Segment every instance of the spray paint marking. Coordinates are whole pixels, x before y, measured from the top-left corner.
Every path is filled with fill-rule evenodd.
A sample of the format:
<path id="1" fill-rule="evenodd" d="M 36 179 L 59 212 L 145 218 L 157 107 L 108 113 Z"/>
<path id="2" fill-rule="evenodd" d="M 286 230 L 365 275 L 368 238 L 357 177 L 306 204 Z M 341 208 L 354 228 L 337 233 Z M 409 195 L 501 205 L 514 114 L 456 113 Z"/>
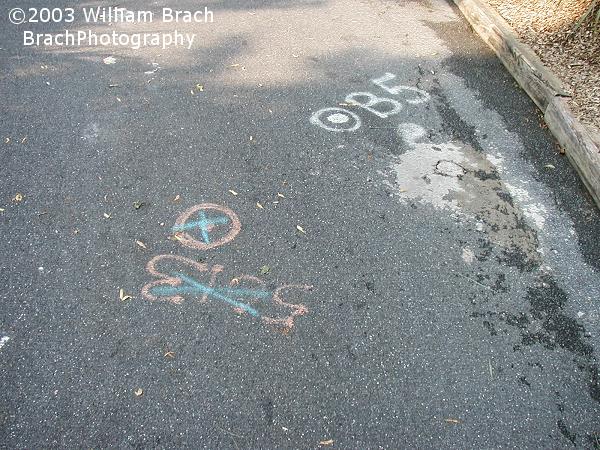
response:
<path id="1" fill-rule="evenodd" d="M 311 115 L 309 122 L 328 131 L 337 132 L 353 132 L 362 126 L 361 118 L 355 113 L 344 108 L 332 107 L 320 109 Z M 378 117 L 384 119 L 401 112 L 403 108 L 402 102 L 396 99 L 387 97 L 380 97 L 370 92 L 353 92 L 344 97 L 347 103 L 361 108 Z M 407 94 L 408 98 L 403 99 L 407 104 L 414 105 L 426 102 L 430 99 L 430 95 L 425 91 L 415 87 L 402 85 L 390 85 L 389 82 L 395 79 L 396 75 L 389 72 L 378 78 L 370 80 L 372 83 L 389 93 L 396 96 Z"/>
<path id="2" fill-rule="evenodd" d="M 334 107 L 330 108 L 325 108 L 318 111 L 313 114 L 310 119 L 311 123 L 325 129 L 325 130 L 334 132 L 353 131 L 357 129 L 361 126 L 361 121 L 358 115 L 351 111 L 341 108 Z"/>
<path id="3" fill-rule="evenodd" d="M 312 290 L 312 286 L 291 284 L 282 285 L 274 290 L 264 289 L 265 285 L 264 281 L 250 275 L 242 275 L 231 280 L 228 286 L 216 287 L 218 274 L 223 271 L 223 267 L 218 265 L 211 267 L 184 257 L 173 255 L 158 255 L 148 262 L 147 268 L 148 272 L 159 279 L 146 284 L 142 289 L 143 297 L 151 301 L 165 301 L 175 304 L 180 304 L 187 298 L 191 297 L 198 298 L 201 303 L 206 303 L 210 300 L 218 300 L 232 307 L 234 312 L 241 314 L 247 314 L 260 320 L 265 324 L 273 326 L 286 333 L 292 329 L 295 317 L 306 314 L 308 310 L 305 305 L 288 303 L 283 300 L 283 293 L 293 289 L 304 291 Z M 174 263 L 187 266 L 194 273 L 211 275 L 208 283 L 203 283 L 196 278 L 181 271 L 168 270 L 163 272 L 157 269 L 158 264 Z M 268 308 L 283 308 L 287 315 L 279 317 L 263 312 Z M 243 288 L 238 286 L 242 281 L 260 285 L 258 289 Z"/>
<path id="4" fill-rule="evenodd" d="M 187 247 L 199 250 L 207 250 L 221 246 L 233 240 L 237 235 L 241 229 L 241 224 L 236 214 L 231 210 L 223 206 L 209 203 L 194 206 L 183 212 L 177 219 L 175 224 L 172 229 L 177 236 L 180 243 Z M 187 232 L 197 229 L 199 232 L 199 240 Z M 210 237 L 213 231 L 219 231 L 222 235 L 215 239 Z M 220 213 L 210 217 L 207 213 L 208 211 Z M 223 225 L 230 225 L 223 235 Z M 189 221 L 198 212 L 197 220 Z"/>

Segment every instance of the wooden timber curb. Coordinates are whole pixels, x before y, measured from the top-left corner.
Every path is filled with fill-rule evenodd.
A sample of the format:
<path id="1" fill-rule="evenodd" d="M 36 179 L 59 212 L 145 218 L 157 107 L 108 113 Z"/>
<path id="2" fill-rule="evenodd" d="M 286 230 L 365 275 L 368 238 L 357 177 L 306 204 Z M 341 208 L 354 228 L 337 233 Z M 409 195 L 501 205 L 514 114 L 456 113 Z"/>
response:
<path id="1" fill-rule="evenodd" d="M 522 42 L 507 22 L 492 8 L 481 0 L 453 0 L 473 28 L 494 51 L 519 84 L 523 88 L 544 114 L 544 118 L 549 128 L 560 144 L 599 208 L 600 208 L 600 130 L 590 129 L 578 121 L 567 105 L 566 97 L 569 97 L 560 80 L 544 66 L 539 58 L 530 47 Z"/>

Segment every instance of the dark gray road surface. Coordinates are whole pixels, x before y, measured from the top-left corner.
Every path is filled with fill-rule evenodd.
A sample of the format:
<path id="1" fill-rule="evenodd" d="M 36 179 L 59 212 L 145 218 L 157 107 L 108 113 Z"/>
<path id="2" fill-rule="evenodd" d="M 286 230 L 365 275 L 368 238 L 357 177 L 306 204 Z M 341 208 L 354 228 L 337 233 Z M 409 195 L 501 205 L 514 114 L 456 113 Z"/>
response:
<path id="1" fill-rule="evenodd" d="M 3 5 L 0 32 L 1 151 L 0 202 L 0 441 L 3 448 L 400 448 L 598 448 L 600 444 L 600 392 L 597 357 L 600 340 L 600 217 L 530 101 L 447 1 L 310 0 L 209 1 L 214 23 L 163 23 L 158 15 L 163 7 L 202 11 L 205 6 L 192 1 L 122 2 L 118 6 L 158 13 L 151 24 L 86 24 L 80 8 L 111 3 L 77 4 L 73 23 L 11 25 L 7 16 L 10 7 L 64 7 L 60 2 Z M 65 29 L 112 33 L 195 33 L 192 47 L 131 49 L 116 45 L 23 46 L 23 32 L 64 33 Z M 196 210 L 174 230 L 176 220 L 190 208 L 205 202 L 222 208 Z"/>

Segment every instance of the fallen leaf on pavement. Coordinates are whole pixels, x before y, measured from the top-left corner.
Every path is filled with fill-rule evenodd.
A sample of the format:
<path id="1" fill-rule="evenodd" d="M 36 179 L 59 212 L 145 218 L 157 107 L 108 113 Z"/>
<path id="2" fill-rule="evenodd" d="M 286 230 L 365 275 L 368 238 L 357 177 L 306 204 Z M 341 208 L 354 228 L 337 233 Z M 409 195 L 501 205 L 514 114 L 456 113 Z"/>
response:
<path id="1" fill-rule="evenodd" d="M 269 273 L 270 271 L 270 267 L 267 265 L 265 265 L 261 267 L 260 272 L 261 275 L 265 275 Z"/>
<path id="2" fill-rule="evenodd" d="M 133 203 L 133 207 L 137 210 L 143 207 L 144 206 L 144 202 L 136 201 L 134 202 Z"/>
<path id="3" fill-rule="evenodd" d="M 112 217 L 111 214 L 103 213 L 104 218 L 109 219 L 113 218 Z"/>
<path id="4" fill-rule="evenodd" d="M 144 392 L 142 388 L 139 388 L 134 391 L 135 396 L 139 397 L 143 395 Z"/>
<path id="5" fill-rule="evenodd" d="M 302 232 L 300 233 L 306 234 L 305 230 L 299 225 L 296 226 L 296 227 L 298 231 Z"/>
<path id="6" fill-rule="evenodd" d="M 119 291 L 119 297 L 121 301 L 124 301 L 132 299 L 132 296 L 128 295 L 127 296 L 122 288 Z"/>
<path id="7" fill-rule="evenodd" d="M 141 241 L 139 240 L 137 240 L 135 241 L 137 245 L 144 249 L 147 249 L 146 245 Z"/>
<path id="8" fill-rule="evenodd" d="M 259 209 L 264 209 L 264 208 L 260 202 L 257 202 L 256 205 Z"/>
<path id="9" fill-rule="evenodd" d="M 180 201 L 181 198 L 179 194 L 177 194 L 173 200 L 173 202 L 177 202 Z"/>
<path id="10" fill-rule="evenodd" d="M 232 195 L 237 196 L 238 194 L 239 193 L 235 191 L 231 189 L 227 191 L 230 192 Z"/>
<path id="11" fill-rule="evenodd" d="M 197 91 L 202 92 L 204 91 L 204 86 L 201 84 L 196 84 L 195 88 L 196 88 Z"/>
<path id="12" fill-rule="evenodd" d="M 22 201 L 24 197 L 23 194 L 19 193 L 18 193 L 13 197 L 12 201 L 16 203 L 18 203 Z"/>
<path id="13" fill-rule="evenodd" d="M 6 137 L 4 143 L 5 141 L 5 145 L 6 144 L 10 143 L 11 140 L 10 137 Z"/>
<path id="14" fill-rule="evenodd" d="M 110 56 L 103 59 L 104 64 L 111 65 L 109 64 L 114 64 L 116 63 L 116 59 L 114 57 Z"/>
<path id="15" fill-rule="evenodd" d="M 459 424 L 463 422 L 459 420 L 451 418 L 448 418 L 444 420 L 446 421 L 444 422 L 454 424 Z"/>
<path id="16" fill-rule="evenodd" d="M 333 439 L 328 439 L 330 440 L 324 440 L 319 442 L 319 445 L 322 446 L 329 446 L 333 445 L 334 441 Z"/>
<path id="17" fill-rule="evenodd" d="M 167 351 L 164 355 L 165 358 L 174 358 L 175 354 L 173 351 Z"/>
<path id="18" fill-rule="evenodd" d="M 549 169 L 555 169 L 555 166 L 551 164 L 548 164 L 544 166 L 544 168 Z"/>
<path id="19" fill-rule="evenodd" d="M 276 195 L 281 198 L 286 198 L 283 194 L 279 193 Z"/>
<path id="20" fill-rule="evenodd" d="M 6 210 L 4 208 L 0 208 L 0 212 L 4 212 Z"/>

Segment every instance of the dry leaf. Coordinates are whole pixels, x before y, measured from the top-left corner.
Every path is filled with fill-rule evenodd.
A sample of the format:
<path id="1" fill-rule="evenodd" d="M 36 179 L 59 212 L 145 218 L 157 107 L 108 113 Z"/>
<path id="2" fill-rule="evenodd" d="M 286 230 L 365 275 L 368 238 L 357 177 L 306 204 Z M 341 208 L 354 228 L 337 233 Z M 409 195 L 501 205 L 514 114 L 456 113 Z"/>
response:
<path id="1" fill-rule="evenodd" d="M 445 419 L 445 423 L 458 424 L 463 423 L 460 420 L 451 418 L 449 418 Z"/>
<path id="2" fill-rule="evenodd" d="M 164 355 L 165 358 L 174 358 L 175 354 L 173 351 L 167 351 Z"/>
<path id="3" fill-rule="evenodd" d="M 177 194 L 173 200 L 173 202 L 178 202 L 180 199 L 181 198 L 179 194 L 178 195 Z"/>
<path id="4" fill-rule="evenodd" d="M 253 137 L 251 134 L 249 140 L 252 141 L 253 141 Z"/>
<path id="5" fill-rule="evenodd" d="M 238 67 L 241 65 L 238 63 L 234 64 L 233 64 L 228 67 Z"/>
<path id="6" fill-rule="evenodd" d="M 283 194 L 279 193 L 276 195 L 281 198 L 286 198 Z"/>
<path id="7" fill-rule="evenodd" d="M 5 144 L 11 143 L 9 142 L 11 141 L 10 137 L 6 137 L 5 140 Z"/>
<path id="8" fill-rule="evenodd" d="M 329 446 L 333 445 L 334 441 L 333 439 L 328 439 L 330 440 L 324 440 L 319 442 L 319 445 L 322 446 Z"/>
<path id="9" fill-rule="evenodd" d="M 26 143 L 28 138 L 27 137 L 27 136 L 21 139 L 21 144 L 22 144 Z"/>
<path id="10" fill-rule="evenodd" d="M 23 194 L 19 193 L 18 193 L 13 197 L 12 201 L 16 203 L 18 203 L 22 201 L 24 197 Z"/>
<path id="11" fill-rule="evenodd" d="M 121 301 L 126 301 L 132 299 L 132 296 L 128 295 L 125 294 L 123 289 L 121 288 L 120 287 L 119 293 L 119 297 Z"/>
<path id="12" fill-rule="evenodd" d="M 262 266 L 259 273 L 262 275 L 265 275 L 269 273 L 271 269 L 270 268 L 268 265 L 263 265 L 265 266 Z"/>
<path id="13" fill-rule="evenodd" d="M 0 208 L 0 212 L 4 212 L 6 210 L 4 208 Z"/>
<path id="14" fill-rule="evenodd" d="M 103 216 L 107 219 L 108 219 L 112 218 L 111 214 L 103 213 Z"/>
<path id="15" fill-rule="evenodd" d="M 232 195 L 237 196 L 238 194 L 239 193 L 235 191 L 230 189 L 228 192 L 230 192 Z"/>
<path id="16" fill-rule="evenodd" d="M 200 92 L 203 92 L 204 90 L 204 86 L 201 84 L 196 84 L 195 88 Z"/>
<path id="17" fill-rule="evenodd" d="M 139 397 L 143 395 L 144 392 L 142 388 L 139 388 L 134 391 L 135 396 Z"/>
<path id="18" fill-rule="evenodd" d="M 264 209 L 264 208 L 259 201 L 258 203 L 257 201 L 256 206 L 260 209 Z"/>
<path id="19" fill-rule="evenodd" d="M 306 234 L 305 230 L 299 225 L 296 226 L 296 227 L 298 231 L 302 232 L 300 233 Z"/>
<path id="20" fill-rule="evenodd" d="M 147 249 L 146 245 L 141 241 L 139 240 L 137 240 L 135 241 L 137 245 L 144 249 Z"/>

